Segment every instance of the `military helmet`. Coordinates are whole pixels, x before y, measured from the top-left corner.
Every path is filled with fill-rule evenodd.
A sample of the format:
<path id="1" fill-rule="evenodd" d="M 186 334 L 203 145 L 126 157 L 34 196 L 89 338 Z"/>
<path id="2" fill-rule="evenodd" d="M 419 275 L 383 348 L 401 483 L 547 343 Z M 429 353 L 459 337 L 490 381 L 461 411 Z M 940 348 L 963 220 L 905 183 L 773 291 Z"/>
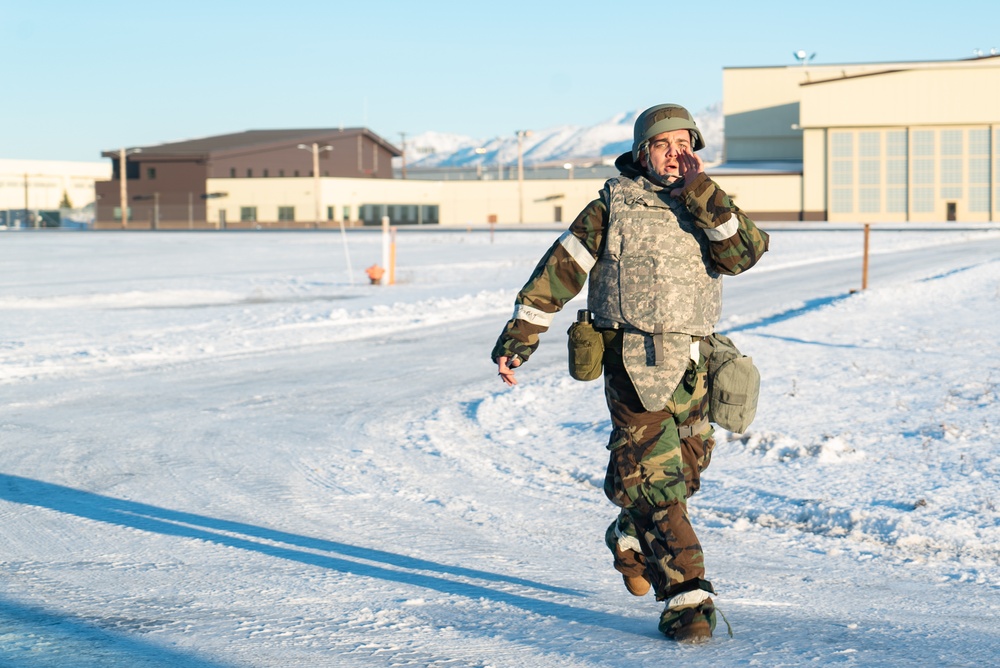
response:
<path id="1" fill-rule="evenodd" d="M 705 144 L 692 116 L 684 107 L 674 104 L 662 104 L 651 107 L 642 112 L 635 121 L 632 154 L 633 159 L 638 163 L 641 147 L 653 137 L 661 133 L 681 129 L 687 129 L 691 131 L 694 152 L 704 148 Z"/>

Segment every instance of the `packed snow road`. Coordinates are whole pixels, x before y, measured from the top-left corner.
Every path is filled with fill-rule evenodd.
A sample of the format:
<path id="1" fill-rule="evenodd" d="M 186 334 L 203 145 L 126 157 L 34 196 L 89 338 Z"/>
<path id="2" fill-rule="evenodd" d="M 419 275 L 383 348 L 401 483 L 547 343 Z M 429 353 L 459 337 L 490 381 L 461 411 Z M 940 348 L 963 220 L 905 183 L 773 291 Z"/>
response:
<path id="1" fill-rule="evenodd" d="M 850 295 L 860 284 L 860 233 L 775 231 L 771 252 L 756 270 L 727 282 L 723 324 L 761 366 L 765 392 L 758 421 L 747 435 L 719 434 L 718 452 L 692 508 L 716 587 L 736 635 L 692 651 L 658 637 L 656 602 L 627 595 L 600 540 L 614 510 L 601 493 L 608 423 L 600 383 L 574 383 L 564 371 L 564 338 L 575 304 L 562 313 L 512 392 L 499 383 L 487 356 L 517 290 L 556 233 L 456 233 L 400 234 L 400 284 L 390 289 L 347 283 L 337 236 L 320 234 L 228 235 L 11 234 L 0 237 L 0 258 L 9 270 L 0 281 L 0 514 L 3 520 L 0 664 L 14 666 L 520 666 L 755 665 L 989 665 L 1000 650 L 996 627 L 999 535 L 996 490 L 999 356 L 992 335 L 998 321 L 1000 234 L 981 231 L 875 232 L 868 293 Z M 380 242 L 373 235 L 351 234 L 355 267 L 377 261 Z"/>

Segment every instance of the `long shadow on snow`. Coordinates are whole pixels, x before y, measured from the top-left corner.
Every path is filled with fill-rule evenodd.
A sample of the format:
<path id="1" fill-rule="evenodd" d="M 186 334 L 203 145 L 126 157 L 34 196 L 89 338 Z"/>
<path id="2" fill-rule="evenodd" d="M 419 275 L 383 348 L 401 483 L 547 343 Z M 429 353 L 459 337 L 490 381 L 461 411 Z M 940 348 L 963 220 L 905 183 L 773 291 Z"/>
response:
<path id="1" fill-rule="evenodd" d="M 736 332 L 752 330 L 789 320 L 826 306 L 851 297 L 851 293 L 817 298 L 806 301 L 802 306 L 769 316 L 753 322 L 746 323 L 722 330 L 719 332 L 726 335 Z"/>
<path id="2" fill-rule="evenodd" d="M 41 507 L 106 523 L 166 535 L 197 539 L 318 567 L 415 586 L 475 599 L 481 598 L 512 605 L 539 614 L 631 633 L 642 633 L 631 619 L 498 590 L 486 586 L 456 581 L 434 575 L 391 569 L 386 566 L 426 571 L 522 586 L 555 593 L 583 597 L 583 592 L 489 572 L 442 564 L 383 551 L 297 535 L 238 522 L 223 520 L 110 497 L 9 474 L 0 474 L 0 499 L 26 505 Z M 381 566 L 291 548 L 287 546 L 338 553 L 345 556 L 385 564 Z M 271 541 L 286 544 L 276 545 L 258 541 Z"/>
<path id="3" fill-rule="evenodd" d="M 196 657 L 192 654 L 136 640 L 121 629 L 133 621 L 111 618 L 82 618 L 52 611 L 15 601 L 0 599 L 0 627 L 4 639 L 0 643 L 0 664 L 7 668 L 38 668 L 56 666 L 72 666 L 76 668 L 113 668 L 118 665 L 130 668 L 225 668 L 230 665 Z"/>

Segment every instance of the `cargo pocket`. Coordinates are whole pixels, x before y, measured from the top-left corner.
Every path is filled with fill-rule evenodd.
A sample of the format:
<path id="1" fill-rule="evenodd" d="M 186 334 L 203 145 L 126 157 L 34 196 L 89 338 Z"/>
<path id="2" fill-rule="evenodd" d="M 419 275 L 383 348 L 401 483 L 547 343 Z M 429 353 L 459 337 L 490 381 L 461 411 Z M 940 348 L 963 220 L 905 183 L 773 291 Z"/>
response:
<path id="1" fill-rule="evenodd" d="M 617 506 L 627 509 L 633 505 L 634 499 L 630 496 L 626 487 L 626 480 L 634 479 L 639 467 L 635 455 L 634 439 L 630 430 L 624 427 L 618 427 L 613 430 L 607 447 L 610 452 L 609 459 L 604 485 L 604 491 L 608 499 Z"/>

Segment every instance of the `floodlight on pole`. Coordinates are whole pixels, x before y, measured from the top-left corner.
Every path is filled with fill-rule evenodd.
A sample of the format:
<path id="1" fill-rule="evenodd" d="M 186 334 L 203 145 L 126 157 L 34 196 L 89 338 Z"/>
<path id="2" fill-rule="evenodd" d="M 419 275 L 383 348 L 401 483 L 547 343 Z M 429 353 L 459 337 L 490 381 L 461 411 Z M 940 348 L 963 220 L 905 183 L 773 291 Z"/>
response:
<path id="1" fill-rule="evenodd" d="M 118 151 L 119 165 L 120 187 L 121 213 L 122 228 L 125 229 L 128 225 L 128 206 L 127 183 L 127 171 L 126 167 L 127 161 L 127 156 L 133 154 L 141 152 L 142 148 L 135 148 L 129 149 L 123 148 Z"/>
<path id="2" fill-rule="evenodd" d="M 800 65 L 804 66 L 816 56 L 816 54 L 814 51 L 811 55 L 804 50 L 799 50 L 795 52 L 794 51 L 793 55 Z"/>
<path id="3" fill-rule="evenodd" d="M 314 199 L 315 227 L 319 228 L 321 217 L 321 195 L 320 188 L 321 184 L 319 172 L 319 155 L 321 151 L 334 151 L 333 147 L 329 145 L 320 146 L 316 141 L 309 144 L 298 144 L 296 148 L 311 151 L 312 156 L 314 187 Z M 340 221 L 340 228 L 350 284 L 353 284 L 353 272 L 347 240 L 342 218 Z"/>

